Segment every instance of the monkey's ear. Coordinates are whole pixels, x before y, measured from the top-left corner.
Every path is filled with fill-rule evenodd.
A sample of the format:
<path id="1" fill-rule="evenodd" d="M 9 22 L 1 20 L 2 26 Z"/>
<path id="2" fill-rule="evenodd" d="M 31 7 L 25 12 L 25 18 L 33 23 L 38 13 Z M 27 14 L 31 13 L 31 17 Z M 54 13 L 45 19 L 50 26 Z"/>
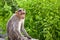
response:
<path id="1" fill-rule="evenodd" d="M 17 13 L 17 11 L 14 12 Z"/>
<path id="2" fill-rule="evenodd" d="M 19 15 L 17 11 L 14 12 L 16 13 L 14 14 Z"/>

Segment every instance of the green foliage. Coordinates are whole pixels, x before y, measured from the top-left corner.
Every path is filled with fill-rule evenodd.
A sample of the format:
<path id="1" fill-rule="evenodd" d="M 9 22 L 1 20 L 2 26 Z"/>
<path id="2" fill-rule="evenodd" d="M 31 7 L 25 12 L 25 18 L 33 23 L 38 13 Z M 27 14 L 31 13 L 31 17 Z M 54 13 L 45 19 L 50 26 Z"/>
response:
<path id="1" fill-rule="evenodd" d="M 60 11 L 59 7 L 60 7 L 58 3 L 57 2 L 57 0 L 4 0 L 6 1 L 1 0 L 0 5 L 1 6 L 0 9 L 0 24 L 1 28 L 3 28 L 5 34 L 6 30 L 6 24 L 8 20 L 15 11 L 20 7 L 26 9 L 26 14 L 25 27 L 27 31 L 29 34 L 30 35 L 34 38 L 36 38 L 40 40 L 60 40 L 60 13 L 59 15 Z M 58 7 L 57 5 L 58 4 Z"/>

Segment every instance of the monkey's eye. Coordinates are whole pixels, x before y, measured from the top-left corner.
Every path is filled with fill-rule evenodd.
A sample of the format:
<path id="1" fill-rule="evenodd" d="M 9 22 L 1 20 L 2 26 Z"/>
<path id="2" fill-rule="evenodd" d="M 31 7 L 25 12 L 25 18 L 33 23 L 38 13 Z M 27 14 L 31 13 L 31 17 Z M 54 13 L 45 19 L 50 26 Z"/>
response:
<path id="1" fill-rule="evenodd" d="M 21 13 L 24 14 L 26 13 Z"/>
<path id="2" fill-rule="evenodd" d="M 21 13 L 24 14 L 26 13 Z"/>

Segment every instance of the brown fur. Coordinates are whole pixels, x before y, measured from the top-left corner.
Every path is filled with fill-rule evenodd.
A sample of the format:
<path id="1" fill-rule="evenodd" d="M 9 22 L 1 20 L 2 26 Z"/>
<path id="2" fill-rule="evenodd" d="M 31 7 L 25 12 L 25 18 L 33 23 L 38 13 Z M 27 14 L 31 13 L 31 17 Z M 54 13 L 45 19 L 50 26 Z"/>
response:
<path id="1" fill-rule="evenodd" d="M 23 36 L 29 37 L 30 37 L 27 33 L 25 29 L 24 28 L 24 22 L 22 22 L 20 28 L 20 33 L 18 30 L 19 26 L 18 26 L 20 19 L 15 15 L 17 14 L 13 14 L 13 15 L 10 19 L 7 24 L 7 28 L 8 40 L 23 40 L 21 38 L 22 36 L 25 37 Z M 22 33 L 21 32 L 25 33 L 24 34 L 25 35 L 22 35 Z"/>

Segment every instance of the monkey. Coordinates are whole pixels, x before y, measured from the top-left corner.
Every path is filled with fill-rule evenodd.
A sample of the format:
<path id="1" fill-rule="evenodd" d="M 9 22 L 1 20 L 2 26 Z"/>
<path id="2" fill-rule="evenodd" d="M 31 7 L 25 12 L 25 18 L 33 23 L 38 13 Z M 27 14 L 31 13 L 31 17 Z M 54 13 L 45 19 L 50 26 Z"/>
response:
<path id="1" fill-rule="evenodd" d="M 7 30 L 8 40 L 24 40 L 25 36 L 27 39 L 28 40 L 32 39 L 31 38 L 31 36 L 29 36 L 24 27 L 24 23 L 26 12 L 23 8 L 18 9 L 15 13 L 16 14 L 13 14 L 11 18 L 8 20 L 7 25 Z M 22 35 L 22 33 L 23 33 L 23 34 Z"/>

